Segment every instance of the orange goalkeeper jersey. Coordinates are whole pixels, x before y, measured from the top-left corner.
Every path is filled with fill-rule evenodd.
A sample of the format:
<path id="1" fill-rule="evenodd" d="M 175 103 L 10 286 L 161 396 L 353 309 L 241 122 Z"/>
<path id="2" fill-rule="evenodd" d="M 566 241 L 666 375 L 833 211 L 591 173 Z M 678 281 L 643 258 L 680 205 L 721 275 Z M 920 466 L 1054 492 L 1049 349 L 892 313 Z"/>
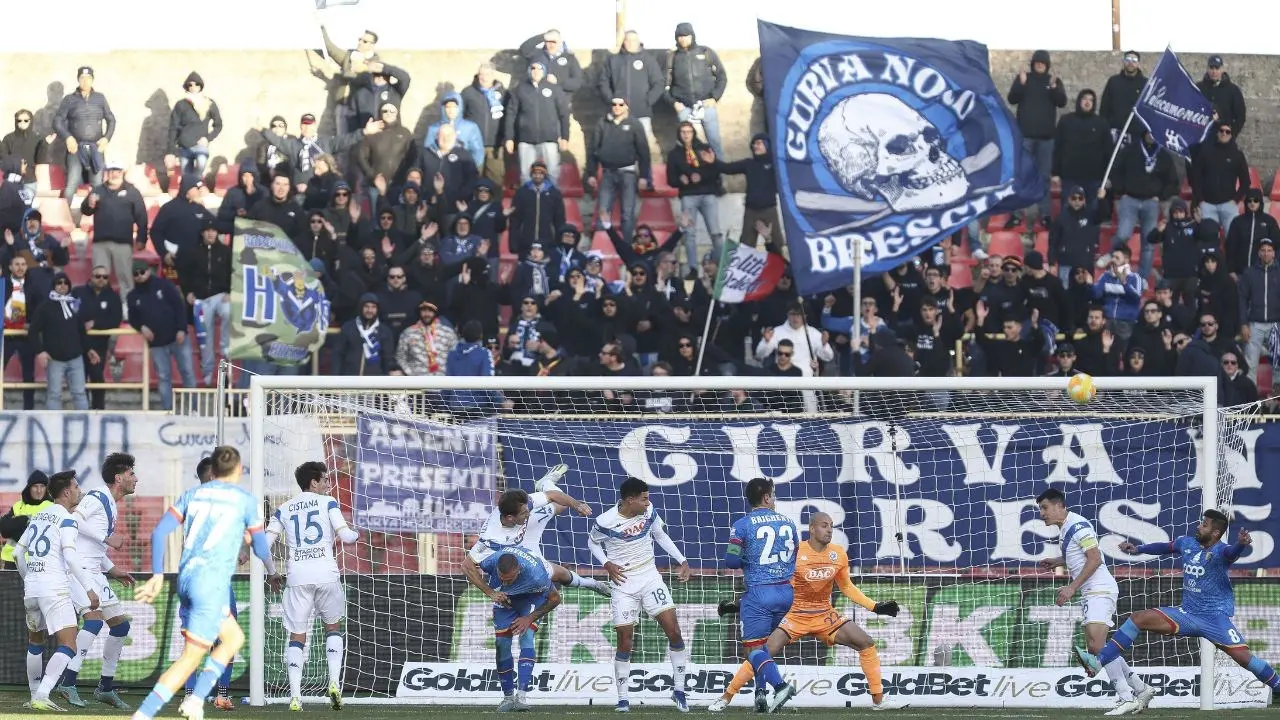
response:
<path id="1" fill-rule="evenodd" d="M 845 596 L 869 610 L 874 609 L 874 602 L 865 596 L 852 582 L 849 575 L 849 565 L 847 555 L 844 549 L 832 543 L 822 551 L 815 551 L 806 540 L 800 544 L 796 567 L 792 582 L 794 597 L 791 612 L 808 613 L 828 612 L 832 610 L 832 592 L 837 584 Z"/>

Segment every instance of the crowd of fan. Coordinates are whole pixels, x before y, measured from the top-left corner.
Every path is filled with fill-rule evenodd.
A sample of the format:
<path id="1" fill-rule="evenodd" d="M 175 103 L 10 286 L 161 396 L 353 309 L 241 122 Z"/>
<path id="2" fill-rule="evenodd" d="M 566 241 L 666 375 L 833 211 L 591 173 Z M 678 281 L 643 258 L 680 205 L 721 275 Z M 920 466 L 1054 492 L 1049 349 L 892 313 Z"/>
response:
<path id="1" fill-rule="evenodd" d="M 17 129 L 0 142 L 0 226 L 4 227 L 5 328 L 28 331 L 5 338 L 4 362 L 16 354 L 29 381 L 37 362 L 47 364 L 47 407 L 62 408 L 64 378 L 76 408 L 105 406 L 103 391 L 84 392 L 114 364 L 108 338 L 84 332 L 129 324 L 149 342 L 165 408 L 169 407 L 174 357 L 184 387 L 197 386 L 190 341 L 198 339 L 201 382 L 212 384 L 219 335 L 226 351 L 232 261 L 227 238 L 239 216 L 282 227 L 322 277 L 337 332 L 322 350 L 321 371 L 334 375 L 692 375 L 702 355 L 701 373 L 776 376 L 1140 375 L 1217 375 L 1224 403 L 1256 399 L 1258 362 L 1279 342 L 1280 282 L 1273 282 L 1277 228 L 1235 142 L 1246 121 L 1243 97 L 1215 55 L 1200 86 L 1216 108 L 1215 136 L 1196 149 L 1187 170 L 1193 202 L 1178 199 L 1180 160 L 1126 121 L 1145 79 L 1138 54 L 1130 51 L 1100 97 L 1083 89 L 1066 115 L 1067 89 L 1040 50 L 1009 91 L 1028 153 L 1062 189 L 1062 210 L 1051 218 L 1051 196 L 1009 219 L 1006 229 L 1048 230 L 1047 254 L 989 255 L 977 224 L 967 230 L 972 283 L 952 279 L 964 233 L 882 276 L 865 278 L 860 299 L 848 288 L 815 297 L 798 297 L 789 272 L 763 301 L 737 305 L 711 301 L 721 243 L 720 202 L 726 173 L 746 176 L 742 242 L 784 252 L 768 136 L 756 135 L 746 160 L 725 162 L 715 108 L 728 80 L 719 58 L 682 22 L 669 53 L 648 53 L 633 32 L 601 68 L 599 89 L 611 109 L 588 134 L 585 183 L 597 198 L 588 229 L 569 224 L 557 182 L 572 119 L 568 97 L 584 84 L 583 69 L 554 29 L 523 44 L 529 74 L 507 89 L 486 63 L 462 92 L 443 95 L 439 120 L 421 140 L 399 121 L 400 105 L 412 79 L 378 55 L 376 33 L 365 32 L 350 52 L 324 39 L 344 81 L 334 136 L 320 136 L 315 114 L 301 116 L 296 137 L 280 115 L 261 130 L 261 144 L 215 212 L 206 208 L 203 172 L 222 125 L 220 111 L 193 71 L 171 115 L 168 162 L 181 174 L 179 191 L 149 226 L 144 201 L 119 164 L 106 158 L 116 121 L 88 66 L 79 69 L 79 88 L 64 99 L 48 136 L 36 134 L 29 110 L 16 113 Z M 68 201 L 86 179 L 93 187 L 77 209 L 94 217 L 92 280 L 77 289 L 59 269 L 68 262 L 67 243 L 46 233 L 32 203 L 36 168 L 57 142 L 65 143 Z M 817 409 L 813 399 L 794 395 L 604 393 L 590 399 L 609 411 Z M 665 239 L 636 220 L 638 194 L 653 186 L 652 114 L 666 106 L 682 121 L 665 160 L 667 182 L 679 192 L 680 228 Z M 502 397 L 463 393 L 454 401 L 541 410 L 573 408 L 577 400 L 531 394 Z M 623 265 L 621 280 L 605 278 L 606 256 L 589 248 L 593 232 L 605 231 Z M 508 163 L 522 175 L 508 206 L 501 202 Z M 1135 226 L 1142 234 L 1138 267 L 1133 269 L 1128 238 Z M 133 256 L 150 242 L 162 259 L 157 267 Z M 1098 247 L 1115 208 L 1115 246 Z M 760 95 L 759 62 L 746 78 L 748 91 Z M 1102 177 L 1116 142 L 1122 146 L 1108 183 Z M 280 373 L 291 369 L 250 362 L 252 372 Z M 1155 247 L 1162 247 L 1159 282 L 1154 267 Z M 502 263 L 503 234 L 514 263 Z"/>

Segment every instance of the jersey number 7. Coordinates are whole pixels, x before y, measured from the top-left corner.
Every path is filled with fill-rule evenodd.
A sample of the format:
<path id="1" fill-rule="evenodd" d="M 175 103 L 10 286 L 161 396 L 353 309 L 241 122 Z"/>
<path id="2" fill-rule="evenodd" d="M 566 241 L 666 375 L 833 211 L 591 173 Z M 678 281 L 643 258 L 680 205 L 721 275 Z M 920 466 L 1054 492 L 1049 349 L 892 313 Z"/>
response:
<path id="1" fill-rule="evenodd" d="M 776 532 L 772 526 L 764 525 L 758 528 L 756 535 L 756 539 L 762 539 L 764 543 L 758 562 L 761 565 L 770 565 L 781 562 L 789 562 L 794 554 L 795 550 L 795 542 L 792 528 L 788 525 L 781 525 Z M 778 552 L 774 552 L 775 542 L 781 546 Z"/>

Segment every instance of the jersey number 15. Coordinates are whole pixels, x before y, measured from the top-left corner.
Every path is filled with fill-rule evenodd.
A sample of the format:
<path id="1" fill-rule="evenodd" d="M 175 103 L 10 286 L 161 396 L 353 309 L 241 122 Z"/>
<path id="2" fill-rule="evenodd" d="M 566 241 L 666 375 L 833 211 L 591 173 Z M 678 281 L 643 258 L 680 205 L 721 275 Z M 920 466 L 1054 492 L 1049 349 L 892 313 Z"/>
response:
<path id="1" fill-rule="evenodd" d="M 319 543 L 323 538 L 323 530 L 318 520 L 319 511 L 313 510 L 307 512 L 304 521 L 299 514 L 290 515 L 294 539 L 293 546 L 311 545 Z M 314 529 L 314 536 L 311 534 Z"/>

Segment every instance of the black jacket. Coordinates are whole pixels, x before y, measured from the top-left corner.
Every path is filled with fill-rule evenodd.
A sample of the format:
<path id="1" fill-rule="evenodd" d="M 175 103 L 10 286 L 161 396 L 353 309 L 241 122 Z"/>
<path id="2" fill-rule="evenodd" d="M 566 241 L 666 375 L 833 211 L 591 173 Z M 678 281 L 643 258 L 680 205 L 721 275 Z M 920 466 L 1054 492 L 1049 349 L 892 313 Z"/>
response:
<path id="1" fill-rule="evenodd" d="M 364 321 L 362 316 L 349 320 L 342 325 L 333 349 L 333 374 L 352 376 L 384 376 L 397 369 L 395 359 L 396 347 L 392 332 L 386 323 L 380 323 L 375 331 L 379 345 L 379 354 L 376 362 L 365 357 L 364 340 L 357 328 L 357 324 L 363 325 Z"/>
<path id="2" fill-rule="evenodd" d="M 587 150 L 586 177 L 591 178 L 596 176 L 597 168 L 616 169 L 636 165 L 639 178 L 652 182 L 649 144 L 644 129 L 638 120 L 629 116 L 618 123 L 606 114 L 597 123 Z"/>
<path id="3" fill-rule="evenodd" d="M 539 188 L 530 181 L 526 182 L 516 192 L 511 205 L 516 209 L 509 218 L 509 242 L 511 251 L 521 256 L 526 254 L 530 245 L 535 242 L 543 243 L 544 247 L 557 242 L 559 237 L 558 232 L 565 222 L 565 201 L 559 189 L 549 180 L 544 180 L 543 188 Z"/>
<path id="4" fill-rule="evenodd" d="M 231 289 L 232 255 L 231 247 L 217 240 L 211 245 L 201 241 L 179 252 L 175 261 L 183 291 L 194 294 L 199 301 L 221 293 L 229 293 Z"/>
<path id="5" fill-rule="evenodd" d="M 1030 66 L 1042 61 L 1046 66 L 1046 72 L 1041 74 L 1029 69 L 1026 73 L 1026 82 L 1022 82 L 1019 75 L 1015 77 L 1007 97 L 1009 104 L 1016 106 L 1016 115 L 1023 137 L 1031 139 L 1053 139 L 1057 118 L 1057 109 L 1067 106 L 1067 98 L 1064 84 L 1060 78 L 1055 78 L 1049 73 L 1051 62 L 1049 52 L 1040 49 L 1033 54 Z"/>
<path id="6" fill-rule="evenodd" d="M 1073 211 L 1069 204 L 1063 203 L 1062 210 L 1054 220 L 1050 229 L 1048 247 L 1048 261 L 1052 264 L 1065 265 L 1071 267 L 1090 266 L 1096 258 L 1100 241 L 1101 225 L 1110 219 L 1112 211 L 1112 204 L 1103 199 L 1096 204 L 1094 213 L 1090 215 L 1087 210 L 1087 205 L 1081 207 L 1079 211 Z"/>
<path id="7" fill-rule="evenodd" d="M 978 340 L 987 355 L 989 375 L 1005 377 L 1032 377 L 1041 374 L 1045 359 L 1045 345 L 1043 332 L 1038 328 L 1034 328 L 1021 339 L 1007 340 L 1002 337 L 989 338 L 986 333 L 978 333 Z"/>
<path id="8" fill-rule="evenodd" d="M 1247 268 L 1258 264 L 1257 249 L 1262 238 L 1268 238 L 1280 245 L 1280 225 L 1272 215 L 1263 211 L 1261 203 L 1257 212 L 1247 211 L 1233 219 L 1227 232 L 1225 244 L 1225 268 L 1227 272 L 1239 275 Z M 1262 191 L 1256 187 L 1246 192 L 1246 198 L 1253 196 L 1262 201 Z"/>
<path id="9" fill-rule="evenodd" d="M 104 95 L 92 89 L 87 99 L 78 89 L 63 98 L 53 121 L 54 128 L 60 137 L 74 137 L 79 143 L 92 143 L 104 137 L 109 140 L 113 137 L 116 124 L 116 119 Z M 105 132 L 103 126 L 105 120 Z"/>
<path id="10" fill-rule="evenodd" d="M 1188 217 L 1183 221 L 1168 220 L 1163 232 L 1158 228 L 1151 230 L 1146 239 L 1146 243 L 1163 245 L 1162 258 L 1163 276 L 1170 279 L 1187 279 L 1196 277 L 1202 256 L 1205 250 L 1212 248 L 1216 249 L 1218 241 L 1218 225 L 1210 221 L 1197 222 Z"/>
<path id="11" fill-rule="evenodd" d="M 83 316 L 79 310 L 73 310 L 70 317 L 65 317 L 63 303 L 47 300 L 37 308 L 30 319 L 28 330 L 28 340 L 30 351 L 34 354 L 47 351 L 51 359 L 63 362 L 74 360 L 82 356 L 88 348 Z"/>
<path id="12" fill-rule="evenodd" d="M 1225 378 L 1222 372 L 1218 355 L 1201 336 L 1196 335 L 1182 350 L 1178 358 L 1176 366 L 1176 376 L 1204 376 L 1215 377 L 1219 379 L 1219 398 L 1223 397 L 1224 382 Z"/>
<path id="13" fill-rule="evenodd" d="M 379 119 L 381 106 L 388 102 L 400 108 L 404 97 L 409 88 L 411 80 L 410 75 L 403 69 L 384 63 L 383 70 L 392 80 L 380 86 L 375 84 L 371 72 L 360 73 L 352 83 L 353 93 L 349 103 L 355 112 L 357 126 L 362 127 L 370 118 Z"/>
<path id="14" fill-rule="evenodd" d="M 279 203 L 269 192 L 248 210 L 247 217 L 251 219 L 269 222 L 279 227 L 291 238 L 297 236 L 302 230 L 307 219 L 305 212 L 291 197 Z"/>
<path id="15" fill-rule="evenodd" d="M 663 95 L 665 88 L 663 74 L 659 63 L 652 54 L 642 48 L 634 54 L 621 47 L 616 54 L 610 55 L 599 77 L 599 90 L 606 103 L 615 97 L 627 100 L 631 115 L 637 118 L 651 117 L 653 107 Z"/>
<path id="16" fill-rule="evenodd" d="M 255 163 L 245 163 L 240 166 L 239 177 L 236 186 L 228 189 L 218 209 L 216 224 L 217 229 L 220 234 L 231 234 L 234 230 L 234 221 L 241 211 L 247 213 L 250 208 L 265 196 L 265 190 L 261 184 L 257 168 Z M 252 174 L 254 182 L 252 193 L 248 191 L 244 179 L 245 174 Z"/>
<path id="17" fill-rule="evenodd" d="M 1233 138 L 1227 142 L 1208 141 L 1198 146 L 1188 173 L 1188 180 L 1193 192 L 1193 205 L 1203 202 L 1219 204 L 1231 201 L 1241 202 L 1251 184 L 1248 162 Z"/>
<path id="18" fill-rule="evenodd" d="M 35 169 L 36 165 L 49 164 L 49 144 L 44 140 L 45 136 L 38 134 L 28 124 L 27 129 L 17 129 L 0 140 L 0 158 L 16 156 L 25 160 L 27 164 L 26 170 L 23 174 L 23 183 L 30 183 L 36 180 Z"/>
<path id="19" fill-rule="evenodd" d="M 668 152 L 666 159 L 666 179 L 669 186 L 678 189 L 680 197 L 699 195 L 718 194 L 721 190 L 721 170 L 725 165 L 718 163 L 707 163 L 700 157 L 700 153 L 711 148 L 695 137 L 692 144 L 693 159 L 689 158 L 689 151 L 679 143 Z M 697 181 L 692 180 L 695 173 L 699 176 Z M 687 184 L 682 181 L 682 177 L 689 179 Z"/>
<path id="20" fill-rule="evenodd" d="M 1280 263 L 1273 262 L 1270 266 L 1255 265 L 1247 269 L 1241 276 L 1238 284 L 1239 294 L 1239 305 L 1242 322 L 1280 322 Z M 1265 342 L 1265 338 L 1258 338 L 1256 342 Z"/>
<path id="21" fill-rule="evenodd" d="M 536 62 L 542 63 L 548 76 L 556 76 L 556 85 L 567 95 L 575 93 L 582 87 L 584 76 L 582 68 L 576 56 L 568 50 L 567 45 L 563 47 L 562 52 L 554 58 L 550 57 L 544 46 L 543 34 L 538 34 L 525 41 L 519 49 L 520 53 L 526 60 L 526 65 Z"/>
<path id="22" fill-rule="evenodd" d="M 373 179 L 379 174 L 383 175 L 389 186 L 403 184 L 407 171 L 416 164 L 418 145 L 411 130 L 396 122 L 375 135 L 367 137 L 357 146 L 355 153 L 355 163 L 372 185 Z"/>
<path id="23" fill-rule="evenodd" d="M 143 199 L 139 191 L 126 180 L 119 189 L 113 191 L 102 185 L 95 187 L 82 203 L 81 209 L 83 214 L 94 216 L 94 242 L 132 243 L 141 246 L 147 242 L 148 234 L 148 217 Z M 89 198 L 96 194 L 99 200 L 96 206 L 91 206 Z"/>
<path id="24" fill-rule="evenodd" d="M 1231 125 L 1233 132 L 1233 137 L 1238 139 L 1246 121 L 1246 110 L 1245 101 L 1241 89 L 1232 82 L 1228 73 L 1224 72 L 1219 82 L 1215 84 L 1206 73 L 1197 85 L 1201 92 L 1212 104 L 1218 115 L 1218 122 L 1225 122 Z"/>
<path id="25" fill-rule="evenodd" d="M 150 229 L 150 234 L 157 252 L 162 256 L 169 254 L 164 243 L 171 243 L 181 250 L 191 247 L 199 243 L 201 230 L 206 220 L 213 218 L 214 213 L 199 202 L 189 202 L 185 197 L 188 190 L 194 186 L 200 179 L 192 175 L 185 175 L 182 179 L 178 197 L 172 199 L 160 208 Z"/>
<path id="26" fill-rule="evenodd" d="M 1039 311 L 1039 319 L 1051 322 L 1059 332 L 1065 333 L 1068 337 L 1074 332 L 1074 319 L 1070 300 L 1061 281 L 1054 273 L 1046 273 L 1043 277 L 1037 278 L 1027 271 L 1022 281 L 1026 289 L 1027 305 L 1028 311 Z"/>
<path id="27" fill-rule="evenodd" d="M 752 139 L 753 144 L 758 138 L 765 141 L 766 153 L 737 161 L 717 164 L 721 174 L 745 174 L 746 180 L 745 207 L 757 210 L 764 210 L 777 206 L 777 180 L 768 137 L 764 134 L 757 134 Z"/>
<path id="28" fill-rule="evenodd" d="M 87 284 L 74 289 L 72 294 L 81 300 L 81 320 L 85 322 L 93 321 L 93 330 L 105 330 L 118 328 L 123 320 L 122 300 L 117 292 L 108 285 L 100 292 L 95 292 L 91 284 Z M 86 349 L 94 349 L 104 357 L 111 337 L 88 335 L 86 339 Z"/>
<path id="29" fill-rule="evenodd" d="M 1085 89 L 1078 94 L 1074 112 L 1062 116 L 1058 121 L 1053 152 L 1052 174 L 1067 180 L 1079 182 L 1098 181 L 1102 179 L 1113 148 L 1110 129 L 1105 119 L 1096 114 L 1097 100 L 1093 90 Z M 1081 109 L 1081 101 L 1086 95 L 1094 96 L 1094 110 L 1086 112 Z"/>
<path id="30" fill-rule="evenodd" d="M 1139 199 L 1157 198 L 1163 200 L 1177 195 L 1180 189 L 1180 183 L 1170 154 L 1158 146 L 1146 149 L 1144 141 L 1135 140 L 1121 151 L 1112 174 L 1113 193 L 1117 196 L 1126 195 Z M 1146 167 L 1146 156 L 1147 152 L 1154 153 L 1155 163 L 1150 172 Z"/>
<path id="31" fill-rule="evenodd" d="M 1131 76 L 1121 72 L 1109 77 L 1100 101 L 1099 112 L 1111 128 L 1118 131 L 1123 128 L 1147 81 L 1147 78 L 1140 70 Z M 1130 133 L 1134 132 L 1134 126 L 1138 128 L 1137 134 L 1141 134 L 1141 123 L 1132 123 Z"/>
<path id="32" fill-rule="evenodd" d="M 175 152 L 181 148 L 195 148 L 200 138 L 205 138 L 211 143 L 223 130 L 223 123 L 217 103 L 211 99 L 207 99 L 208 107 L 202 116 L 187 97 L 176 102 L 171 112 L 168 139 L 169 152 Z M 198 82 L 203 89 L 203 81 L 197 73 L 192 72 L 188 77 L 186 82 Z"/>
<path id="33" fill-rule="evenodd" d="M 1219 322 L 1219 334 L 1228 338 L 1235 338 L 1240 328 L 1240 311 L 1238 286 L 1222 268 L 1220 263 L 1216 272 L 1209 273 L 1202 258 L 1198 274 L 1199 284 L 1196 295 L 1196 318 L 1206 312 L 1211 312 Z"/>
<path id="34" fill-rule="evenodd" d="M 472 121 L 479 127 L 486 147 L 492 148 L 500 145 L 504 139 L 502 135 L 503 123 L 508 95 L 505 86 L 495 80 L 493 86 L 487 89 L 480 87 L 478 78 L 473 78 L 473 82 L 460 92 L 463 109 L 463 118 Z"/>
<path id="35" fill-rule="evenodd" d="M 687 106 L 709 98 L 719 101 L 725 92 L 727 81 L 725 69 L 714 50 L 698 44 L 691 23 L 679 23 L 675 35 L 688 34 L 694 36 L 688 49 L 677 47 L 669 52 L 666 77 L 665 100 L 669 103 L 678 102 Z"/>
<path id="36" fill-rule="evenodd" d="M 1088 333 L 1084 338 L 1074 341 L 1074 345 L 1077 352 L 1077 360 L 1075 368 L 1081 372 L 1097 376 L 1110 376 L 1119 374 L 1121 345 L 1118 340 L 1114 341 L 1108 351 L 1103 352 L 1102 333 Z"/>
<path id="37" fill-rule="evenodd" d="M 150 343 L 152 347 L 163 347 L 173 344 L 179 331 L 185 332 L 188 326 L 186 305 L 176 286 L 167 280 L 153 275 L 146 283 L 138 284 L 129 293 L 127 300 L 129 308 L 129 324 L 139 333 L 144 326 L 150 329 L 155 339 Z"/>
<path id="38" fill-rule="evenodd" d="M 459 143 L 443 155 L 440 150 L 424 150 L 420 158 L 419 167 L 423 170 L 424 184 L 424 200 L 430 204 L 441 205 L 450 212 L 456 210 L 455 202 L 470 200 L 471 191 L 478 177 L 477 167 L 472 157 Z M 442 198 L 433 198 L 434 190 L 434 178 L 437 173 L 443 175 L 445 184 Z"/>
<path id="39" fill-rule="evenodd" d="M 1162 322 L 1154 326 L 1141 321 L 1135 328 L 1125 351 L 1125 357 L 1134 349 L 1140 349 L 1144 352 L 1145 360 L 1144 375 L 1167 376 L 1173 375 L 1177 362 L 1177 349 L 1166 349 L 1164 342 L 1164 334 L 1167 330 L 1171 335 L 1174 331 Z"/>
<path id="40" fill-rule="evenodd" d="M 293 136 L 279 136 L 268 128 L 261 131 L 261 136 L 271 146 L 275 146 L 288 162 L 293 185 L 306 182 L 312 176 L 313 165 L 308 164 L 305 169 L 300 156 L 306 146 L 303 139 Z M 316 136 L 313 143 L 320 152 L 340 157 L 342 152 L 358 144 L 365 136 L 362 128 L 341 136 Z"/>
<path id="41" fill-rule="evenodd" d="M 504 118 L 503 139 L 522 143 L 540 143 L 555 142 L 561 139 L 568 140 L 570 127 L 570 109 L 567 97 L 560 87 L 550 83 L 545 78 L 536 86 L 527 78 L 512 89 Z"/>
<path id="42" fill-rule="evenodd" d="M 418 307 L 423 299 L 419 292 L 408 287 L 407 282 L 403 290 L 396 291 L 385 285 L 377 294 L 379 301 L 379 316 L 383 324 L 390 329 L 393 339 L 398 341 L 400 335 L 403 330 L 418 321 Z"/>

